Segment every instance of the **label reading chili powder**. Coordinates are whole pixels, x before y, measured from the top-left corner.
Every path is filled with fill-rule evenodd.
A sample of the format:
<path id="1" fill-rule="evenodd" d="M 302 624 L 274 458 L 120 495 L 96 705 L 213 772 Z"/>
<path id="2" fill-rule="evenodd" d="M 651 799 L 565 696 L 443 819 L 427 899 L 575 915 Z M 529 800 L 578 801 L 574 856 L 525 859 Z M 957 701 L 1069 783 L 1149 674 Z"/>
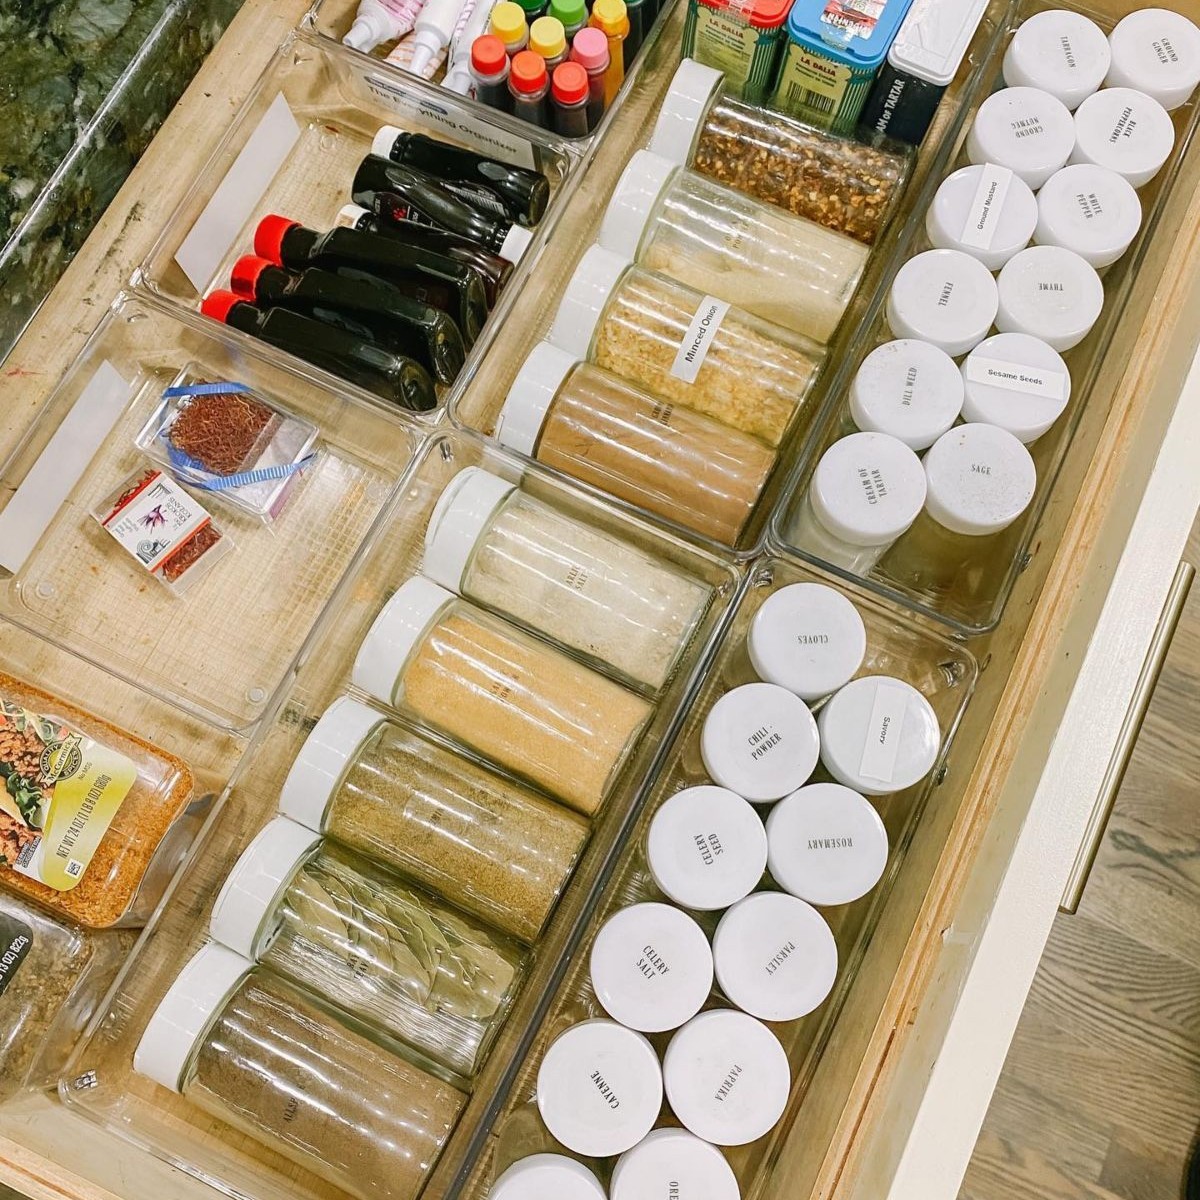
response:
<path id="1" fill-rule="evenodd" d="M 0 914 L 0 996 L 2 996 L 32 947 L 33 943 L 33 933 L 30 927 L 18 920 L 4 914 Z"/>

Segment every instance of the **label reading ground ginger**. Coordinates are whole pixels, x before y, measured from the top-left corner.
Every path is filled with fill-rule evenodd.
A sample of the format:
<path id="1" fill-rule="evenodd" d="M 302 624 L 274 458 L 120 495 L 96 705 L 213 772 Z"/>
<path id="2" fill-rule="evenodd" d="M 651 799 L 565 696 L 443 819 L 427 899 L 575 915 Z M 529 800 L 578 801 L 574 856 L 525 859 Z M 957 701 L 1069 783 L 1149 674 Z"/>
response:
<path id="1" fill-rule="evenodd" d="M 0 996 L 2 996 L 28 954 L 33 945 L 33 932 L 28 925 L 8 915 L 0 914 Z"/>
<path id="2" fill-rule="evenodd" d="M 4 700 L 0 700 L 0 774 L 5 780 L 0 795 L 0 862 L 60 892 L 75 888 L 90 862 L 100 841 L 137 778 L 134 762 L 74 729 Z"/>

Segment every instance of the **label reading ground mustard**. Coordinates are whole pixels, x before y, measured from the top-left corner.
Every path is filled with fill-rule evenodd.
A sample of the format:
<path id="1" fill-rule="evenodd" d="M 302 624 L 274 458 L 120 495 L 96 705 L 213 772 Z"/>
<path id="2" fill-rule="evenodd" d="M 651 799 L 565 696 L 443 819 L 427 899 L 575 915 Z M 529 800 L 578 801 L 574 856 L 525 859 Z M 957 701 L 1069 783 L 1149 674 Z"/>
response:
<path id="1" fill-rule="evenodd" d="M 0 846 L 0 863 L 61 892 L 75 887 L 90 863 L 103 836 L 137 778 L 136 767 L 131 760 L 70 727 L 0 699 Z"/>

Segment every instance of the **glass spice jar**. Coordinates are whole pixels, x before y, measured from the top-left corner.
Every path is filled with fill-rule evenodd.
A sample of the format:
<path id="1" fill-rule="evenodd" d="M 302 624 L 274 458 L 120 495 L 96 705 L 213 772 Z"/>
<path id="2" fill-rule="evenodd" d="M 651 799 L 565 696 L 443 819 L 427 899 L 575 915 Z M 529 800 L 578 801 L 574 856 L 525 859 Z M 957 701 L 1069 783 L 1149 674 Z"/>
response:
<path id="1" fill-rule="evenodd" d="M 545 341 L 535 346 L 517 374 L 497 423 L 495 435 L 504 445 L 566 475 L 728 546 L 738 540 L 761 494 L 777 456 L 761 441 L 683 406 L 658 399 L 608 371 L 583 361 Z"/>
<path id="2" fill-rule="evenodd" d="M 872 246 L 886 226 L 909 177 L 913 160 L 912 152 L 878 138 L 866 142 L 825 132 L 780 113 L 753 106 L 728 95 L 721 72 L 688 59 L 680 64 L 665 97 L 649 148 L 654 152 L 738 190 Z"/>
<path id="3" fill-rule="evenodd" d="M 209 929 L 216 940 L 348 1013 L 388 1041 L 396 1038 L 461 1077 L 475 1075 L 516 994 L 523 966 L 520 952 L 501 938 L 469 922 L 435 898 L 409 885 L 381 865 L 322 839 L 320 834 L 280 815 L 262 829 L 234 864 L 213 906 Z"/>
<path id="4" fill-rule="evenodd" d="M 778 447 L 816 379 L 823 352 L 815 343 L 734 307 L 727 302 L 631 264 L 628 260 L 595 244 L 583 255 L 563 296 L 549 336 L 551 342 L 579 358 L 586 358 L 667 400 L 683 405 Z"/>
<path id="5" fill-rule="evenodd" d="M 536 939 L 572 871 L 588 835 L 588 824 L 575 814 L 384 717 L 377 710 L 343 695 L 324 712 L 299 752 L 281 791 L 280 810 L 293 820 L 398 869 L 459 908 L 528 943 Z"/>
<path id="6" fill-rule="evenodd" d="M 430 516 L 422 572 L 435 582 L 556 642 L 635 686 L 659 690 L 667 683 L 701 622 L 713 594 L 707 585 L 605 532 L 567 516 L 480 467 L 468 467 L 450 481 Z"/>
<path id="7" fill-rule="evenodd" d="M 151 1017 L 134 1055 L 134 1071 L 187 1098 L 191 1103 L 359 1200 L 415 1200 L 467 1100 L 459 1090 L 365 1039 L 290 984 L 221 945 L 209 943 L 186 964 Z"/>
<path id="8" fill-rule="evenodd" d="M 598 809 L 653 711 L 645 699 L 424 578 L 415 577 L 400 587 L 374 622 L 356 658 L 351 678 L 356 686 L 424 722 L 589 815 Z"/>

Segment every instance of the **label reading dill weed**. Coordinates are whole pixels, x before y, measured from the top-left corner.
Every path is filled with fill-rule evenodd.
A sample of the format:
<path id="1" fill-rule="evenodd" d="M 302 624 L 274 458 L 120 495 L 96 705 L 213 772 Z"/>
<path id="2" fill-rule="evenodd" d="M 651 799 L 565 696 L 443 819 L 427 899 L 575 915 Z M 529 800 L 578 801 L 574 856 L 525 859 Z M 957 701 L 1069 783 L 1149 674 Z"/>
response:
<path id="1" fill-rule="evenodd" d="M 91 861 L 104 834 L 134 783 L 138 772 L 131 760 L 49 716 L 39 715 L 0 698 L 0 772 L 6 783 L 0 794 L 0 857 L 5 865 L 56 890 L 65 892 L 75 887 Z"/>

